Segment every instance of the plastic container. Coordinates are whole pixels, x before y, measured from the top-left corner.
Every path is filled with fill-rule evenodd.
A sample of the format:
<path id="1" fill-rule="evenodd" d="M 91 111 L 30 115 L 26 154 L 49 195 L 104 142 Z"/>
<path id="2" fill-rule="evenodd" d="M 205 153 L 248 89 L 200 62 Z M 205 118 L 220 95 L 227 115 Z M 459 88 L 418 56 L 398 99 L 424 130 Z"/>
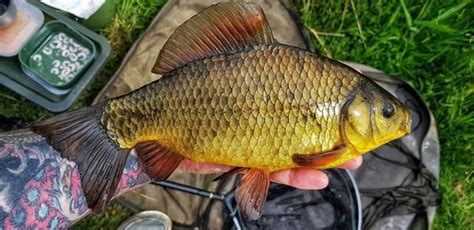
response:
<path id="1" fill-rule="evenodd" d="M 28 68 L 27 68 L 23 65 L 22 64 L 21 68 L 25 74 L 35 81 L 37 83 L 43 87 L 46 90 L 51 93 L 59 96 L 63 96 L 70 92 L 73 89 L 71 88 L 63 88 L 65 89 L 55 87 L 50 84 L 37 75 Z"/>
<path id="2" fill-rule="evenodd" d="M 31 76 L 35 81 L 42 80 L 50 84 L 49 88 L 46 84 L 47 89 L 54 87 L 62 89 L 70 88 L 75 81 L 80 77 L 82 72 L 86 69 L 93 60 L 96 54 L 94 45 L 91 41 L 65 24 L 59 21 L 51 21 L 44 25 L 40 31 L 30 38 L 20 52 L 19 57 L 23 69 L 28 70 L 36 74 L 37 77 Z"/>
<path id="3" fill-rule="evenodd" d="M 117 230 L 144 230 L 148 229 L 161 230 L 172 230 L 172 222 L 170 218 L 165 214 L 159 211 L 153 210 L 149 210 L 147 211 L 139 212 L 128 219 L 119 226 Z"/>
<path id="4" fill-rule="evenodd" d="M 0 56 L 9 57 L 17 55 L 20 50 L 28 39 L 40 28 L 44 21 L 44 17 L 42 12 L 36 7 L 28 3 L 24 0 L 15 0 L 11 2 L 11 7 L 15 7 L 16 11 L 13 18 L 11 22 L 8 26 L 4 28 L 0 28 Z"/>
<path id="5" fill-rule="evenodd" d="M 45 81 L 39 81 L 32 76 L 32 70 L 29 75 L 27 71 L 23 71 L 21 63 L 18 56 L 8 57 L 0 57 L 0 84 L 8 88 L 41 107 L 53 112 L 61 112 L 67 110 L 76 101 L 80 94 L 89 83 L 97 74 L 104 65 L 111 53 L 111 49 L 106 38 L 90 30 L 58 11 L 41 3 L 37 0 L 31 0 L 29 1 L 35 8 L 40 9 L 41 16 L 43 12 L 48 19 L 60 21 L 91 41 L 95 49 L 95 57 L 83 71 L 80 77 L 68 88 L 64 89 L 53 87 L 45 88 L 44 84 L 50 85 Z M 35 73 L 33 76 L 39 77 Z"/>

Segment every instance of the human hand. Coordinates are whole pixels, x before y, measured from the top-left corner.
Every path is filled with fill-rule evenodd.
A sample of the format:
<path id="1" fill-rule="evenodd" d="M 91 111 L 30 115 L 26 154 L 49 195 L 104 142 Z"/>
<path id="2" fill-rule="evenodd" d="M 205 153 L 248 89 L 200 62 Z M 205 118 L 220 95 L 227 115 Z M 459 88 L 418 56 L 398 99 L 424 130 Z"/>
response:
<path id="1" fill-rule="evenodd" d="M 322 171 L 308 168 L 296 168 L 292 169 L 284 170 L 273 172 L 269 178 L 274 182 L 287 185 L 301 189 L 321 189 L 325 188 L 329 184 L 329 180 L 326 174 Z M 188 172 L 204 174 L 215 173 L 222 173 L 227 171 L 231 169 L 231 167 L 222 165 L 205 163 L 200 163 L 194 162 L 188 159 L 184 159 L 180 164 L 179 169 Z M 356 158 L 338 167 L 338 168 L 349 169 L 355 169 L 359 167 L 362 163 L 362 157 L 360 156 Z"/>

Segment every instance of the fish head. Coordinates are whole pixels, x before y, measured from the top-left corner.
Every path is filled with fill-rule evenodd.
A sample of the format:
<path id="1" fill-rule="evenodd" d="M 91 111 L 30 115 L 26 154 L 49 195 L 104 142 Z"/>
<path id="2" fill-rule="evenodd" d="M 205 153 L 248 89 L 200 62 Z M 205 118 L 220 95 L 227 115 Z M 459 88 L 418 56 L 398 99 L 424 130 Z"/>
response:
<path id="1" fill-rule="evenodd" d="M 342 124 L 343 130 L 346 140 L 360 154 L 370 151 L 388 142 L 399 138 L 411 132 L 412 117 L 408 108 L 396 98 L 384 89 L 372 81 L 367 79 L 367 81 L 361 82 L 360 86 L 355 89 L 343 108 L 343 119 Z"/>

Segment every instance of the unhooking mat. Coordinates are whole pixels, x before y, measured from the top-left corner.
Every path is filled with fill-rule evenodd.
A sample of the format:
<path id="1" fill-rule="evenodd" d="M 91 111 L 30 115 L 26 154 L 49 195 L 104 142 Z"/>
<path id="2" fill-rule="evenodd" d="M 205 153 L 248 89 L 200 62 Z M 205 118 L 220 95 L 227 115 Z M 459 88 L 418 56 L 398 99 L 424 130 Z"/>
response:
<path id="1" fill-rule="evenodd" d="M 437 179 L 439 172 L 439 146 L 434 119 L 416 92 L 408 85 L 366 66 L 348 63 L 376 80 L 410 107 L 414 116 L 414 132 L 401 140 L 390 143 L 364 156 L 364 163 L 361 168 L 353 172 L 359 187 L 363 210 L 362 229 L 428 229 L 434 215 L 434 207 L 440 200 L 437 188 Z M 127 93 L 161 77 L 150 72 L 161 48 L 176 27 L 202 9 L 220 1 L 210 0 L 203 1 L 181 0 L 171 0 L 165 5 L 146 31 L 130 50 L 119 69 L 107 85 L 97 97 L 95 102 Z M 176 226 L 191 226 L 214 229 L 231 228 L 222 211 L 222 207 L 214 207 L 207 199 L 153 185 L 145 185 L 126 194 L 119 198 L 122 203 L 136 211 L 145 210 L 159 210 L 170 216 Z M 284 229 L 290 226 L 300 229 L 353 229 L 352 225 L 338 224 L 337 211 L 344 207 L 331 207 L 333 212 L 318 212 L 318 203 L 315 198 L 299 206 L 290 203 L 308 196 L 299 191 L 281 187 L 271 191 L 269 197 L 282 196 L 269 202 L 260 222 L 246 222 L 246 227 L 253 229 Z M 294 10 L 288 10 L 291 5 L 284 1 L 260 0 L 257 3 L 263 8 L 276 39 L 282 43 L 312 50 L 312 46 Z M 196 175 L 175 171 L 169 180 L 208 190 L 223 193 L 231 191 L 238 179 L 233 177 L 219 183 L 211 181 L 216 175 Z M 334 220 L 332 224 L 310 221 L 316 218 Z M 286 197 L 286 203 L 274 203 Z M 218 211 L 209 212 L 209 206 Z M 325 189 L 320 194 L 329 192 Z M 355 210 L 358 207 L 349 207 Z"/>

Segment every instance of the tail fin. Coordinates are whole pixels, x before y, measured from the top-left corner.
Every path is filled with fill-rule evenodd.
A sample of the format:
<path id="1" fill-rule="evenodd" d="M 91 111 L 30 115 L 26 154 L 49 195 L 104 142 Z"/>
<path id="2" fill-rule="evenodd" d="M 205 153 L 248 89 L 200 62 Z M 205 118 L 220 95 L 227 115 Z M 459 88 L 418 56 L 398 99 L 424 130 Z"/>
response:
<path id="1" fill-rule="evenodd" d="M 64 113 L 49 119 L 33 127 L 34 131 L 47 138 L 48 142 L 65 158 L 76 163 L 78 167 L 82 186 L 89 207 L 95 212 L 99 212 L 103 210 L 108 201 L 112 198 L 124 168 L 125 163 L 128 156 L 129 150 L 120 148 L 114 140 L 110 139 L 101 123 L 101 116 L 105 102 L 101 104 L 80 109 L 75 111 Z"/>

